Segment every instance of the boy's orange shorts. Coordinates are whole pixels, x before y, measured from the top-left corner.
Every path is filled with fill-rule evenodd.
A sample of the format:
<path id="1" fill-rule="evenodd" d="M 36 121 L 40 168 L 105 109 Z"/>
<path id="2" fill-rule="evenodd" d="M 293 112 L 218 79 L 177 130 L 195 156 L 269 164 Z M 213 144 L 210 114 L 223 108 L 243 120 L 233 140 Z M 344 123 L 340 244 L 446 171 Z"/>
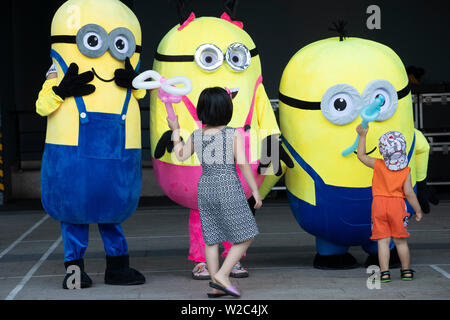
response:
<path id="1" fill-rule="evenodd" d="M 405 200 L 402 198 L 394 197 L 374 196 L 372 204 L 372 235 L 370 239 L 375 240 L 391 237 L 398 238 L 405 238 L 409 237 L 409 233 L 407 231 L 408 220 L 410 215 L 406 210 Z"/>

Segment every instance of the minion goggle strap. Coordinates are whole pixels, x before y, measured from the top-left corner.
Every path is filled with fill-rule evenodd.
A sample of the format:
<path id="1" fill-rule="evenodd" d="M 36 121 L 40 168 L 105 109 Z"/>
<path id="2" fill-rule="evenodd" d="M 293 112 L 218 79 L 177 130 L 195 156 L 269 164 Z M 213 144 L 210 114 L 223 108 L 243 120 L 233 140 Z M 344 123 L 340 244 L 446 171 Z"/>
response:
<path id="1" fill-rule="evenodd" d="M 129 29 L 121 27 L 114 29 L 108 34 L 101 26 L 94 24 L 88 24 L 79 29 L 76 36 L 70 35 L 56 35 L 51 37 L 51 43 L 67 43 L 76 44 L 80 52 L 84 55 L 91 58 L 96 58 L 102 56 L 108 49 L 112 56 L 118 60 L 124 61 L 127 57 L 130 58 L 136 52 L 141 53 L 142 49 L 140 45 L 137 45 L 133 34 Z"/>
<path id="2" fill-rule="evenodd" d="M 320 110 L 321 108 L 321 102 L 314 102 L 301 100 L 286 96 L 279 92 L 279 101 L 280 101 L 289 106 L 295 108 L 309 110 Z M 410 87 L 409 82 L 404 88 L 399 91 L 397 91 L 397 100 L 399 100 L 407 96 L 410 92 Z"/>
<path id="3" fill-rule="evenodd" d="M 302 101 L 279 93 L 279 100 L 290 107 L 307 110 L 320 110 L 325 118 L 332 123 L 339 125 L 345 125 L 354 121 L 360 114 L 365 106 L 372 104 L 374 100 L 380 96 L 384 96 L 384 101 L 376 121 L 383 121 L 389 119 L 395 114 L 399 100 L 407 96 L 410 92 L 409 83 L 398 92 L 390 82 L 379 78 L 368 83 L 361 95 L 356 88 L 349 84 L 337 84 L 328 88 L 322 97 L 320 102 Z"/>
<path id="4" fill-rule="evenodd" d="M 167 55 L 156 52 L 154 57 L 157 61 L 168 62 L 195 62 L 201 69 L 208 71 L 213 71 L 222 66 L 224 59 L 230 67 L 235 71 L 243 71 L 247 69 L 251 62 L 251 58 L 258 55 L 258 49 L 254 48 L 250 50 L 243 44 L 239 43 L 234 43 L 230 45 L 225 53 L 222 52 L 220 48 L 213 44 L 207 43 L 208 44 L 203 44 L 198 47 L 194 55 Z"/>

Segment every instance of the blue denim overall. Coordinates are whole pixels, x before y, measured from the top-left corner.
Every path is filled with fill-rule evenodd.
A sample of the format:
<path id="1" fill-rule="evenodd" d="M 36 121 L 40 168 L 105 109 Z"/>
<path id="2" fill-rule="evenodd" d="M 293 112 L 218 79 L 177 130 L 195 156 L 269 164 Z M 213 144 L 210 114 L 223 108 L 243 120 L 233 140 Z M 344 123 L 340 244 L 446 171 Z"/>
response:
<path id="1" fill-rule="evenodd" d="M 373 254 L 377 253 L 377 242 L 370 240 L 371 232 L 371 217 L 372 191 L 371 187 L 363 188 L 341 187 L 326 184 L 316 171 L 303 159 L 289 143 L 283 135 L 281 138 L 283 143 L 299 166 L 313 179 L 315 191 L 316 205 L 313 205 L 297 197 L 287 189 L 288 198 L 293 214 L 300 225 L 304 230 L 316 237 L 316 250 L 321 255 L 333 255 L 346 253 L 349 247 L 359 245 L 369 254 Z M 415 147 L 415 134 L 408 156 L 408 160 L 410 160 Z M 413 212 L 411 208 L 407 202 L 408 212 Z"/>
<path id="2" fill-rule="evenodd" d="M 125 149 L 125 121 L 132 90 L 128 89 L 121 114 L 115 114 L 88 112 L 82 97 L 75 97 L 76 104 L 79 115 L 79 127 L 78 146 L 59 145 L 46 143 L 42 162 L 41 176 L 42 204 L 47 213 L 55 219 L 61 221 L 62 234 L 65 252 L 65 260 L 69 261 L 82 258 L 88 242 L 88 229 L 90 223 L 97 223 L 104 242 L 106 253 L 111 256 L 127 254 L 128 250 L 126 241 L 120 224 L 134 212 L 138 204 L 141 188 L 141 149 Z M 51 55 L 59 64 L 65 74 L 68 68 L 64 60 L 56 51 L 52 50 Z"/>

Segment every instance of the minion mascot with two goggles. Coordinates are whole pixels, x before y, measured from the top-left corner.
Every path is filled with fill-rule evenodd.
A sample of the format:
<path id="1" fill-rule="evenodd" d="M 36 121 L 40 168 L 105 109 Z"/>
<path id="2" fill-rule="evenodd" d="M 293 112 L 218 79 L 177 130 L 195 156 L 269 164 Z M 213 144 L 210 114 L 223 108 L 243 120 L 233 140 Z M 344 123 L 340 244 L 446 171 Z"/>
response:
<path id="1" fill-rule="evenodd" d="M 36 103 L 37 113 L 48 118 L 45 149 L 43 154 L 41 174 L 42 204 L 46 212 L 60 222 L 65 255 L 65 267 L 78 266 L 81 271 L 81 288 L 89 287 L 93 283 L 84 270 L 83 256 L 88 245 L 89 224 L 97 223 L 103 240 L 106 256 L 105 284 L 136 285 L 145 283 L 145 277 L 138 271 L 129 267 L 128 247 L 121 225 L 136 210 L 141 190 L 141 143 L 140 114 L 137 99 L 143 98 L 145 91 L 135 90 L 131 84 L 139 66 L 141 47 L 141 31 L 139 22 L 133 12 L 124 4 L 117 0 L 69 0 L 58 9 L 53 19 L 51 29 L 51 56 L 57 67 L 57 77 L 45 82 Z M 67 289 L 70 273 L 66 273 L 62 287 Z"/>
<path id="2" fill-rule="evenodd" d="M 194 130 L 202 126 L 197 117 L 195 106 L 201 93 L 205 88 L 217 86 L 228 89 L 233 101 L 234 110 L 229 126 L 239 128 L 246 142 L 246 154 L 259 186 L 265 177 L 258 173 L 262 167 L 268 167 L 272 163 L 260 161 L 260 153 L 261 141 L 278 143 L 279 130 L 273 110 L 262 83 L 260 59 L 255 44 L 249 35 L 244 31 L 242 22 L 233 20 L 237 1 L 224 1 L 225 11 L 220 18 L 212 17 L 195 17 L 194 13 L 186 11 L 186 3 L 178 0 L 178 11 L 181 23 L 172 28 L 161 41 L 156 51 L 153 69 L 168 78 L 181 74 L 191 80 L 193 89 L 189 94 L 183 96 L 181 102 L 173 105 L 182 129 L 181 136 L 186 140 Z M 196 154 L 184 162 L 180 162 L 172 155 L 173 145 L 171 138 L 172 133 L 167 125 L 165 105 L 158 99 L 156 90 L 151 92 L 150 109 L 150 134 L 154 172 L 159 183 L 166 195 L 175 202 L 190 209 L 189 229 L 190 233 L 190 248 L 188 258 L 196 263 L 193 273 L 193 279 L 210 279 L 205 265 L 204 246 L 197 201 L 198 197 L 197 188 L 202 169 Z M 235 277 L 248 277 L 247 271 L 238 264 L 231 274 Z M 248 199 L 252 196 L 251 191 L 238 169 L 238 173 Z M 232 244 L 224 242 L 225 256 Z"/>
<path id="3" fill-rule="evenodd" d="M 407 151 L 413 184 L 419 193 L 423 210 L 425 202 L 428 207 L 425 197 L 425 183 L 428 161 L 429 146 L 423 134 L 414 128 L 412 102 L 407 75 L 403 63 L 393 50 L 379 43 L 363 39 L 346 37 L 345 23 L 341 22 L 334 25 L 340 36 L 318 41 L 304 47 L 293 56 L 283 72 L 279 91 L 280 121 L 283 145 L 294 160 L 294 167 L 286 171 L 286 183 L 289 202 L 295 218 L 303 229 L 316 237 L 316 255 L 313 265 L 318 268 L 335 269 L 357 267 L 356 259 L 347 252 L 350 246 L 360 246 L 370 255 L 365 264 L 378 264 L 377 243 L 369 239 L 371 235 L 372 170 L 363 165 L 357 158 L 356 152 L 343 156 L 343 151 L 352 144 L 356 135 L 355 129 L 361 121 L 362 111 L 381 94 L 385 99 L 378 117 L 371 125 L 367 138 L 367 148 L 372 156 L 382 158 L 377 147 L 379 136 L 392 129 L 403 133 L 407 141 Z"/>

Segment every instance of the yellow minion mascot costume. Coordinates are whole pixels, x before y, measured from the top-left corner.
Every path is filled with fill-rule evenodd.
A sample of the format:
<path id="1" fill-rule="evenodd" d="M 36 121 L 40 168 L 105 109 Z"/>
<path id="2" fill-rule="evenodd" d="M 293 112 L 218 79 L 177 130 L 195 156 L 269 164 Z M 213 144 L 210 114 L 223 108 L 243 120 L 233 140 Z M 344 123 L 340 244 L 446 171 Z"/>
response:
<path id="1" fill-rule="evenodd" d="M 225 1 L 225 11 L 220 18 L 212 17 L 195 17 L 194 12 L 189 15 L 184 2 L 179 0 L 180 24 L 172 28 L 161 41 L 156 52 L 153 69 L 168 78 L 179 75 L 185 76 L 192 81 L 193 91 L 182 97 L 182 102 L 173 105 L 183 131 L 181 135 L 185 140 L 195 130 L 202 126 L 197 117 L 195 104 L 204 88 L 219 86 L 227 89 L 232 97 L 234 107 L 232 119 L 228 125 L 239 129 L 245 138 L 245 145 L 247 157 L 259 185 L 265 177 L 259 173 L 259 167 L 269 166 L 269 161 L 260 161 L 260 148 L 262 140 L 278 142 L 279 129 L 269 100 L 262 83 L 261 66 L 256 46 L 252 39 L 243 29 L 243 22 L 233 20 L 237 1 Z M 156 177 L 164 192 L 175 202 L 190 209 L 190 248 L 188 258 L 196 263 L 193 273 L 193 279 L 208 279 L 209 275 L 205 267 L 204 245 L 197 202 L 197 187 L 201 172 L 201 166 L 195 153 L 188 161 L 180 162 L 172 155 L 173 145 L 171 138 L 172 133 L 167 125 L 165 105 L 158 99 L 156 89 L 151 93 L 150 122 L 150 133 L 153 163 Z M 244 277 L 249 274 L 238 264 L 231 274 L 235 277 Z M 247 198 L 251 198 L 251 191 L 238 169 L 238 174 L 243 185 Z M 232 244 L 224 242 L 224 256 Z"/>
<path id="2" fill-rule="evenodd" d="M 106 254 L 105 283 L 120 285 L 142 284 L 146 281 L 142 274 L 129 266 L 128 246 L 121 225 L 136 209 L 141 192 L 141 165 L 140 114 L 137 100 L 145 96 L 145 91 L 134 90 L 131 84 L 139 65 L 141 48 L 141 29 L 137 18 L 126 5 L 117 0 L 69 0 L 58 9 L 53 18 L 51 29 L 51 56 L 57 68 L 57 77 L 45 82 L 36 103 L 37 113 L 48 118 L 46 140 L 41 172 L 42 204 L 47 213 L 60 222 L 65 255 L 65 267 L 78 266 L 81 271 L 81 287 L 89 287 L 93 283 L 84 270 L 83 256 L 88 244 L 89 224 L 96 223 L 102 237 Z M 66 274 L 62 287 L 67 289 L 70 274 Z"/>
<path id="3" fill-rule="evenodd" d="M 350 246 L 361 246 L 370 255 L 365 264 L 377 263 L 377 244 L 369 238 L 371 234 L 371 209 L 372 195 L 371 190 L 372 170 L 360 163 L 355 153 L 343 154 L 356 138 L 355 127 L 364 119 L 363 110 L 381 94 L 385 99 L 378 117 L 372 124 L 367 139 L 367 148 L 372 156 L 381 158 L 378 148 L 378 138 L 387 131 L 394 130 L 401 132 L 406 138 L 408 148 L 407 152 L 413 183 L 418 185 L 426 178 L 429 146 L 422 133 L 414 129 L 412 101 L 406 72 L 402 62 L 392 49 L 379 43 L 363 39 L 346 37 L 343 23 L 334 26 L 341 36 L 315 42 L 304 47 L 291 58 L 283 73 L 279 89 L 281 131 L 283 145 L 294 160 L 294 168 L 286 170 L 286 181 L 289 203 L 298 222 L 303 229 L 316 237 L 317 254 L 314 261 L 314 267 L 334 269 L 356 267 L 356 259 L 347 252 Z"/>

